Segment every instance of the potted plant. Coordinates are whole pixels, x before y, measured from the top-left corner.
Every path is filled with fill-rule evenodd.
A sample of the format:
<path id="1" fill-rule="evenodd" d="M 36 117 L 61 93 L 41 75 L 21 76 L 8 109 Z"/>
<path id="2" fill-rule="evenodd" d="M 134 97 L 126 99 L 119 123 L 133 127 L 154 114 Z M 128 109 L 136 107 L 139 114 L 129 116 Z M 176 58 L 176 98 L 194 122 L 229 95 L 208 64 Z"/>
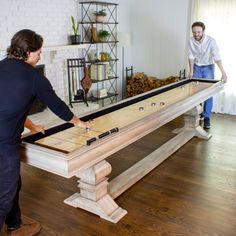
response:
<path id="1" fill-rule="evenodd" d="M 71 16 L 72 29 L 74 34 L 69 36 L 71 37 L 70 38 L 71 44 L 80 44 L 80 35 L 78 33 L 79 26 L 79 22 L 75 22 L 75 20 L 73 16 Z"/>
<path id="2" fill-rule="evenodd" d="M 93 13 L 96 17 L 96 22 L 104 22 L 106 18 L 106 14 L 107 15 L 105 11 L 107 9 L 103 9 L 99 11 Z"/>
<path id="3" fill-rule="evenodd" d="M 98 38 L 102 41 L 107 41 L 109 36 L 110 36 L 110 32 L 106 30 L 99 30 L 98 34 Z"/>

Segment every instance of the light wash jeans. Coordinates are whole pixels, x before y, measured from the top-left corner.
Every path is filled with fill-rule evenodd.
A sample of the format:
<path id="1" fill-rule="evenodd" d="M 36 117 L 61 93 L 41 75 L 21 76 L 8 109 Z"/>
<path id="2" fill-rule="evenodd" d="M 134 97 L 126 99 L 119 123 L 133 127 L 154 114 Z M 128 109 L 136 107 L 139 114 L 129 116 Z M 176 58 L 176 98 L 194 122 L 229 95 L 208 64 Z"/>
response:
<path id="1" fill-rule="evenodd" d="M 215 66 L 214 64 L 210 65 L 203 66 L 199 66 L 195 64 L 194 63 L 193 73 L 193 77 L 195 78 L 199 78 L 214 79 Z M 202 115 L 206 118 L 210 118 L 211 117 L 211 113 L 213 105 L 213 98 L 211 97 L 204 102 L 203 111 Z"/>

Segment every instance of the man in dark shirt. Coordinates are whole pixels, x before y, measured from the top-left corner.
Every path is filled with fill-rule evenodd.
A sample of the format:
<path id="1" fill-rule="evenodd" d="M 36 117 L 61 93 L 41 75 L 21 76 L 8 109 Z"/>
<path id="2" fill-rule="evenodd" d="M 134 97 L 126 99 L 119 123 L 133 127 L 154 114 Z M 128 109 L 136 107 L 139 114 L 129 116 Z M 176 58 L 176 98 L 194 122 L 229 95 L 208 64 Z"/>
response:
<path id="1" fill-rule="evenodd" d="M 5 221 L 7 228 L 7 235 L 33 235 L 40 231 L 41 225 L 35 221 L 31 221 L 27 224 L 21 220 L 21 214 L 19 204 L 19 193 L 21 186 L 19 148 L 21 140 L 21 134 L 24 128 L 24 124 L 29 128 L 38 131 L 44 132 L 43 127 L 34 125 L 31 121 L 26 118 L 34 99 L 37 97 L 44 103 L 58 116 L 62 119 L 81 127 L 87 128 L 89 125 L 83 122 L 72 113 L 68 107 L 55 93 L 48 79 L 41 75 L 35 67 L 40 58 L 42 44 L 43 40 L 41 36 L 30 30 L 25 29 L 16 33 L 11 40 L 11 44 L 7 51 L 7 58 L 0 62 L 0 231 Z"/>

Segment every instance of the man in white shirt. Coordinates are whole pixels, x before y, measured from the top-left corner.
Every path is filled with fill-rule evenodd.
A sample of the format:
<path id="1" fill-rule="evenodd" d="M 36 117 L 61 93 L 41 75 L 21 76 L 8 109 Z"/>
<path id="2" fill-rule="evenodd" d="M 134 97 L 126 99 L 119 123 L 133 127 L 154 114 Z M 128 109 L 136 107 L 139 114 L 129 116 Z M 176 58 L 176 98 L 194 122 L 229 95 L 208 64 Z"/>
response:
<path id="1" fill-rule="evenodd" d="M 189 72 L 189 78 L 199 78 L 214 79 L 215 66 L 214 64 L 216 63 L 222 74 L 221 80 L 226 83 L 227 77 L 222 64 L 221 58 L 219 54 L 219 50 L 217 45 L 215 39 L 205 34 L 205 27 L 204 23 L 200 22 L 196 22 L 192 24 L 192 29 L 193 37 L 190 38 L 188 48 Z M 204 102 L 203 112 L 201 115 L 204 120 L 204 128 L 207 129 L 211 128 L 210 121 L 211 114 L 213 103 L 213 99 L 212 97 Z"/>

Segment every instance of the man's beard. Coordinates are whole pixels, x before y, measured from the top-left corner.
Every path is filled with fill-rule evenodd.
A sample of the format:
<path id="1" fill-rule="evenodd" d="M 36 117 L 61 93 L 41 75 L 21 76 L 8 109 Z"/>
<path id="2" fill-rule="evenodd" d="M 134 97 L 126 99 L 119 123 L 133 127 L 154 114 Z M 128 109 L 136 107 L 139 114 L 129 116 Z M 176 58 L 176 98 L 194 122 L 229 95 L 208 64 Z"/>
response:
<path id="1" fill-rule="evenodd" d="M 203 37 L 203 35 L 201 36 L 195 37 L 193 38 L 197 41 L 201 41 Z"/>

